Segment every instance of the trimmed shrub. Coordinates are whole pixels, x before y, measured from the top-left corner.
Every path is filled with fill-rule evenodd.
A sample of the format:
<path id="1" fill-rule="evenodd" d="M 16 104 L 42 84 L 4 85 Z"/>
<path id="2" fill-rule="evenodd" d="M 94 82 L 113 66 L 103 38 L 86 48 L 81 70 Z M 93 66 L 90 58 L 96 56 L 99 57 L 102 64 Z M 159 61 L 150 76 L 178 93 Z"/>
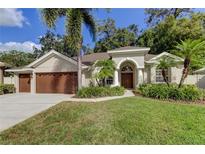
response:
<path id="1" fill-rule="evenodd" d="M 85 87 L 81 89 L 77 92 L 77 97 L 82 98 L 95 98 L 99 97 L 112 96 L 120 96 L 124 94 L 125 89 L 122 87 L 118 87 L 119 86 L 115 87 Z"/>
<path id="2" fill-rule="evenodd" d="M 205 100 L 205 89 L 202 89 L 202 99 Z"/>
<path id="3" fill-rule="evenodd" d="M 14 93 L 15 92 L 15 88 L 13 84 L 0 84 L 0 94 L 3 95 L 1 94 Z"/>
<path id="4" fill-rule="evenodd" d="M 143 96 L 155 98 L 160 99 L 168 99 L 179 100 L 192 101 L 199 100 L 203 99 L 205 95 L 202 90 L 198 88 L 194 85 L 184 85 L 180 88 L 176 87 L 178 86 L 174 84 L 169 85 L 171 86 L 169 87 L 165 84 L 141 84 L 139 88 L 140 91 Z"/>
<path id="5" fill-rule="evenodd" d="M 3 87 L 0 83 L 0 95 L 3 95 L 4 94 L 3 89 Z"/>

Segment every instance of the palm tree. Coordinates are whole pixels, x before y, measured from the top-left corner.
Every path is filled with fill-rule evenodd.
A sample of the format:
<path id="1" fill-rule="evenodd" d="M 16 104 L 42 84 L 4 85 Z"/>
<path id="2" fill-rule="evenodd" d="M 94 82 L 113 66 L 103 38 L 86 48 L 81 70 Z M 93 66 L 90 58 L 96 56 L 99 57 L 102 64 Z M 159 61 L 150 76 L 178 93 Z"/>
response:
<path id="1" fill-rule="evenodd" d="M 171 67 L 173 67 L 177 65 L 177 62 L 176 62 L 170 58 L 168 57 L 162 57 L 164 58 L 160 59 L 159 63 L 157 65 L 157 69 L 161 69 L 162 71 L 162 75 L 165 83 L 169 86 L 169 81 L 167 79 L 166 74 L 166 70 Z"/>
<path id="2" fill-rule="evenodd" d="M 96 29 L 95 22 L 94 18 L 91 13 L 92 9 L 81 9 L 75 8 L 77 9 L 71 8 L 72 9 L 60 8 L 46 8 L 41 10 L 42 16 L 44 21 L 50 29 L 51 28 L 55 28 L 56 20 L 61 17 L 65 17 L 66 36 L 71 47 L 77 55 L 78 59 L 78 89 L 80 89 L 82 85 L 81 64 L 82 66 L 81 55 L 81 51 L 83 39 L 82 34 L 82 28 L 83 24 L 87 27 L 94 42 L 96 34 Z"/>
<path id="3" fill-rule="evenodd" d="M 184 66 L 180 82 L 178 87 L 180 88 L 183 84 L 185 80 L 189 73 L 190 65 L 190 64 L 192 60 L 195 55 L 201 54 L 201 52 L 205 52 L 205 41 L 201 40 L 202 39 L 195 40 L 187 39 L 189 40 L 182 41 L 176 45 L 175 50 L 174 49 L 175 54 L 184 58 L 184 62 L 183 64 Z"/>
<path id="4" fill-rule="evenodd" d="M 100 60 L 96 62 L 93 66 L 95 68 L 99 68 L 99 70 L 95 75 L 96 80 L 99 86 L 101 85 L 100 82 L 101 81 L 102 81 L 102 85 L 105 86 L 106 84 L 105 82 L 106 78 L 113 77 L 115 69 L 115 64 L 113 60 L 109 59 L 107 60 Z"/>

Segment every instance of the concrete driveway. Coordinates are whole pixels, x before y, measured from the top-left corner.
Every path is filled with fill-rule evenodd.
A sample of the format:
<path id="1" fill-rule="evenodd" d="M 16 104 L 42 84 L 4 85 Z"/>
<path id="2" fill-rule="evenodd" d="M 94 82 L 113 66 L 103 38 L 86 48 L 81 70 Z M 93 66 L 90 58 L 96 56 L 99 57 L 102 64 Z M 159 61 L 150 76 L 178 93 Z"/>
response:
<path id="1" fill-rule="evenodd" d="M 0 131 L 1 131 L 15 125 L 16 124 L 27 119 L 28 118 L 41 112 L 57 104 L 62 101 L 67 99 L 71 97 L 73 95 L 57 94 L 27 94 L 21 93 L 23 94 L 13 94 L 1 95 L 0 98 Z"/>

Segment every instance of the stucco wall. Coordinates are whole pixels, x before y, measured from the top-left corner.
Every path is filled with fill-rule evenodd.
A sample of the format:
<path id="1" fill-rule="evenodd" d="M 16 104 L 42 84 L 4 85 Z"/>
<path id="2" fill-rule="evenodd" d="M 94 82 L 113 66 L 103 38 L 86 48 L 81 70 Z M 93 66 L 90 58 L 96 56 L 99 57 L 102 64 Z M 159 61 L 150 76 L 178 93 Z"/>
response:
<path id="1" fill-rule="evenodd" d="M 0 67 L 0 84 L 3 83 L 3 68 Z"/>
<path id="2" fill-rule="evenodd" d="M 172 67 L 168 69 L 169 82 L 174 83 L 179 83 L 181 77 L 182 71 L 182 67 L 180 66 L 178 67 Z M 147 76 L 147 80 L 144 81 L 147 81 L 149 83 L 156 83 L 156 65 L 146 65 L 145 69 Z"/>
<path id="3" fill-rule="evenodd" d="M 77 70 L 77 66 L 59 57 L 55 56 L 53 57 L 52 57 L 43 63 L 37 66 L 34 70 L 36 72 L 76 72 Z"/>
<path id="4" fill-rule="evenodd" d="M 120 70 L 123 64 L 126 64 L 124 63 L 129 62 L 134 65 L 133 66 L 134 70 L 133 71 L 134 80 L 133 84 L 134 88 L 142 81 L 143 83 L 143 74 L 141 70 L 142 69 L 144 68 L 144 53 L 114 53 L 116 54 L 111 54 L 112 58 L 113 61 L 115 62 L 117 70 L 115 71 L 114 80 L 113 86 L 116 86 L 121 85 L 121 72 Z M 141 73 L 138 72 L 140 71 Z"/>
<path id="5" fill-rule="evenodd" d="M 112 55 L 112 59 L 118 67 L 122 62 L 123 64 L 123 61 L 127 60 L 129 60 L 127 61 L 132 60 L 136 62 L 138 66 L 135 67 L 140 68 L 144 68 L 144 54 L 121 54 L 117 55 Z"/>
<path id="6" fill-rule="evenodd" d="M 150 77 L 150 80 L 148 80 L 152 83 L 156 83 L 156 66 L 150 66 L 150 75 L 149 73 Z"/>
<path id="7" fill-rule="evenodd" d="M 15 78 L 11 76 L 12 77 L 4 77 L 4 84 L 15 84 Z"/>
<path id="8" fill-rule="evenodd" d="M 205 75 L 200 75 L 194 74 L 196 75 L 188 75 L 186 79 L 185 80 L 185 84 L 194 84 L 198 86 L 200 88 L 205 88 Z"/>
<path id="9" fill-rule="evenodd" d="M 185 80 L 184 84 L 194 84 L 200 88 L 205 88 L 205 75 L 199 75 L 196 74 L 192 75 L 188 75 L 186 79 Z M 172 67 L 169 69 L 170 81 L 171 83 L 175 83 L 179 84 L 181 78 L 183 67 L 181 66 L 177 66 L 179 67 Z M 156 83 L 156 67 L 154 66 L 146 65 L 144 75 L 145 75 L 144 79 L 145 83 L 147 81 L 149 83 Z M 146 81 L 146 77 L 147 75 L 147 79 Z"/>
<path id="10" fill-rule="evenodd" d="M 92 79 L 92 75 L 90 70 L 83 70 L 82 73 L 82 86 L 84 87 L 88 87 L 89 86 Z"/>
<path id="11" fill-rule="evenodd" d="M 171 82 L 173 83 L 177 83 L 177 85 L 180 81 L 182 73 L 183 67 L 181 66 L 177 67 L 173 67 L 169 70 L 171 70 Z"/>
<path id="12" fill-rule="evenodd" d="M 16 90 L 16 92 L 19 92 L 19 78 L 18 74 L 14 74 L 14 83 Z"/>
<path id="13" fill-rule="evenodd" d="M 143 71 L 143 77 L 144 75 L 143 79 L 144 83 L 148 83 L 148 76 L 147 72 L 148 74 L 148 69 L 146 67 Z"/>

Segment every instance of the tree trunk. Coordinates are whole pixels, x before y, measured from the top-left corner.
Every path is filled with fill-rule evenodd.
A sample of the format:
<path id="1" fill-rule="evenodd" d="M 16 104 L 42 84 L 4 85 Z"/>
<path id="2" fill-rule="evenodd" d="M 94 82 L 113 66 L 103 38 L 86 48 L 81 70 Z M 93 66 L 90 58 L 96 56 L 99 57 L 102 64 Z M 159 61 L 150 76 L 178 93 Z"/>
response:
<path id="1" fill-rule="evenodd" d="M 185 80 L 188 75 L 189 71 L 190 59 L 185 58 L 184 63 L 184 68 L 182 74 L 182 75 L 178 88 L 180 88 L 183 84 Z"/>
<path id="2" fill-rule="evenodd" d="M 100 85 L 100 83 L 97 78 L 96 81 L 98 85 L 99 87 Z"/>
<path id="3" fill-rule="evenodd" d="M 103 80 L 103 86 L 104 88 L 106 84 L 105 81 L 106 81 L 104 77 Z"/>
<path id="4" fill-rule="evenodd" d="M 79 50 L 78 55 L 78 59 L 77 63 L 78 67 L 78 89 L 79 91 L 82 87 L 82 63 L 81 54 Z"/>
<path id="5" fill-rule="evenodd" d="M 183 71 L 182 75 L 178 88 L 180 88 L 183 84 L 185 80 L 188 75 L 188 71 L 189 73 L 188 68 L 184 68 Z"/>
<path id="6" fill-rule="evenodd" d="M 168 86 L 169 88 L 169 83 L 166 78 L 166 74 L 165 69 L 162 69 L 162 75 L 165 82 Z"/>

